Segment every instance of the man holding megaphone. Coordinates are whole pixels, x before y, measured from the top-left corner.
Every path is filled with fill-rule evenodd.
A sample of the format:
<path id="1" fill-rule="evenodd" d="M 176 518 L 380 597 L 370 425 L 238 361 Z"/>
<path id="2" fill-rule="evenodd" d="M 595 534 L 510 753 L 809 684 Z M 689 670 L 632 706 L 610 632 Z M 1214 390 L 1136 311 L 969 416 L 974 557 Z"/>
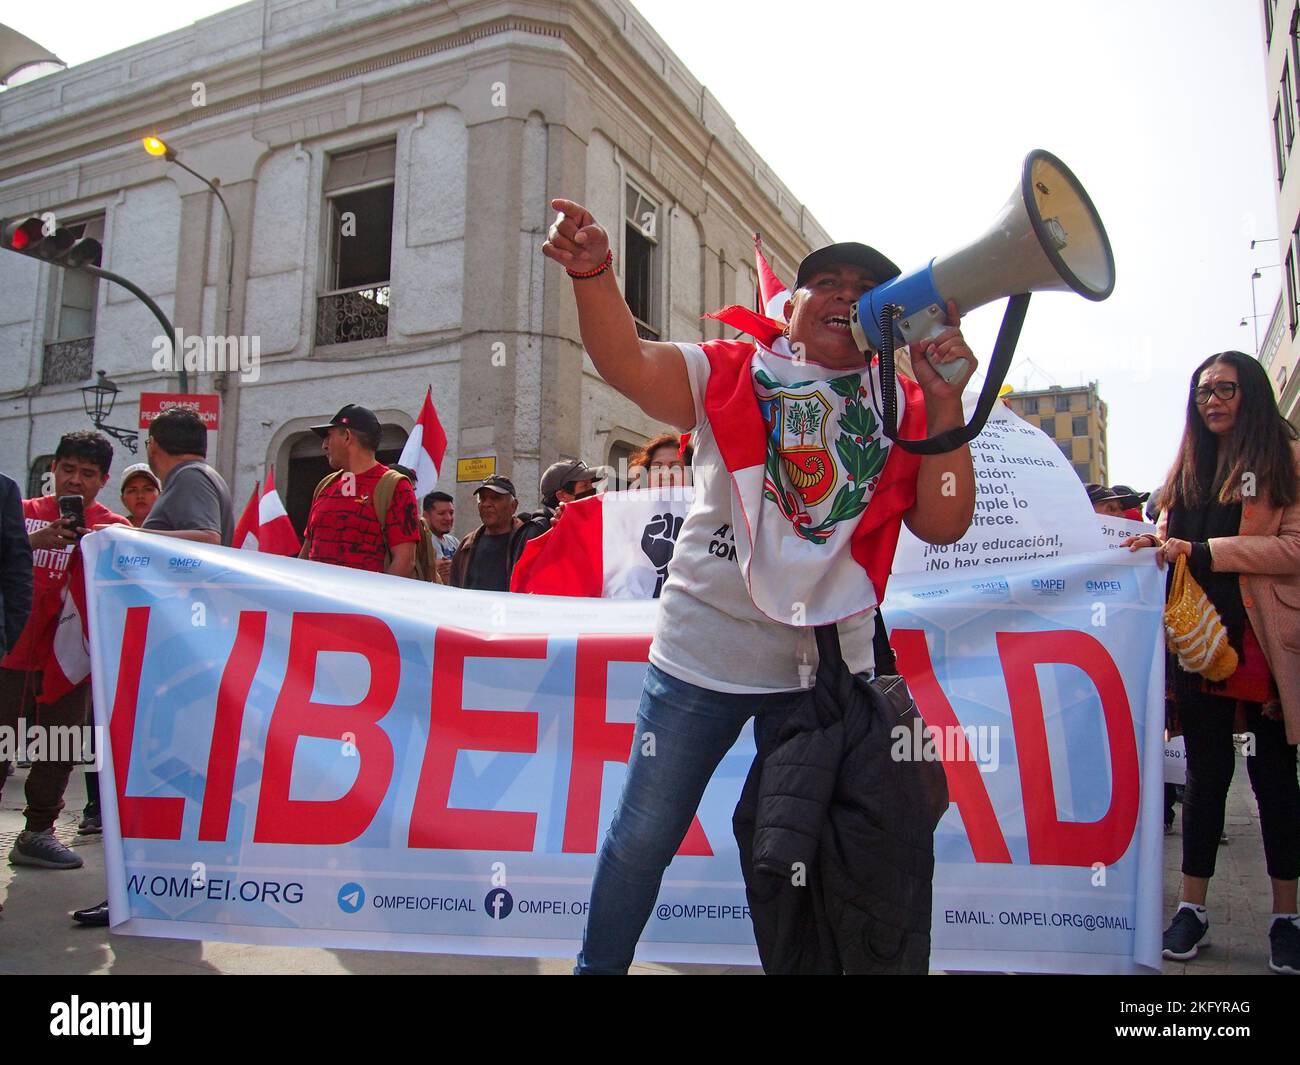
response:
<path id="1" fill-rule="evenodd" d="M 850 312 L 868 291 L 901 273 L 889 259 L 861 243 L 836 244 L 812 252 L 800 265 L 793 295 L 785 307 L 788 328 L 754 315 L 745 328 L 754 339 L 673 344 L 641 340 L 616 278 L 608 233 L 578 202 L 556 198 L 557 216 L 542 250 L 572 277 L 582 342 L 602 377 L 654 418 L 692 435 L 696 492 L 663 593 L 624 791 L 598 860 L 578 972 L 625 973 L 658 894 L 662 875 L 687 833 L 706 784 L 750 716 L 761 758 L 772 749 L 780 723 L 805 700 L 817 662 L 814 627 L 836 627 L 845 667 L 860 676 L 874 671 L 873 634 L 901 523 L 926 542 L 948 545 L 964 536 L 974 513 L 975 484 L 968 446 L 922 456 L 895 446 L 882 430 L 880 371 L 855 341 Z M 917 439 L 964 427 L 961 394 L 977 363 L 959 327 L 958 306 L 947 300 L 947 326 L 912 344 L 913 379 L 895 378 L 899 437 Z"/>

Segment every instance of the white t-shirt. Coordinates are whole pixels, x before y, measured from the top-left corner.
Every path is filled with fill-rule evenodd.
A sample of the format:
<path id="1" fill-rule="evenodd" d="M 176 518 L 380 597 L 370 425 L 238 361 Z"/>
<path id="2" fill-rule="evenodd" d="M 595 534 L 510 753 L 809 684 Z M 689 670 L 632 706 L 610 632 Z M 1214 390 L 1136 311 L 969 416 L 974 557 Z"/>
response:
<path id="1" fill-rule="evenodd" d="M 766 693 L 812 687 L 817 660 L 814 628 L 774 622 L 753 604 L 742 577 L 735 550 L 731 479 L 705 413 L 704 396 L 711 369 L 707 355 L 697 344 L 677 344 L 685 360 L 695 408 L 696 425 L 692 430 L 694 503 L 680 531 L 668 577 L 661 595 L 661 607 L 649 657 L 651 663 L 671 676 L 707 689 L 735 693 Z M 841 648 L 848 667 L 856 674 L 873 669 L 874 608 L 838 623 Z"/>

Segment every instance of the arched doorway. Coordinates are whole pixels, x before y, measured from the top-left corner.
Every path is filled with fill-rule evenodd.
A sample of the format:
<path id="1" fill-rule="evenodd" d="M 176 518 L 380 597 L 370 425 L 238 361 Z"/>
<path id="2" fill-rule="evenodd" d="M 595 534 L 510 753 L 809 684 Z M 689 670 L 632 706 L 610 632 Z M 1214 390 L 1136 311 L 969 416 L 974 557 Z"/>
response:
<path id="1" fill-rule="evenodd" d="M 299 536 L 303 535 L 316 486 L 331 470 L 322 450 L 320 437 L 308 431 L 296 434 L 286 442 L 288 453 L 288 477 L 282 490 L 288 515 Z M 383 424 L 377 460 L 387 465 L 397 462 L 408 435 L 406 428 L 392 424 Z M 280 475 L 277 468 L 277 483 Z"/>

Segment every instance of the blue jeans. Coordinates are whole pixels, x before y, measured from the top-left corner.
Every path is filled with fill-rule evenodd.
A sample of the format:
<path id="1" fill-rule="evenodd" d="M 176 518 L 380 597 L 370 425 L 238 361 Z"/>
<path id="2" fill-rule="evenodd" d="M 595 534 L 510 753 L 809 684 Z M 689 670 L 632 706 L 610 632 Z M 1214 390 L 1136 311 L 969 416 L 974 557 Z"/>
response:
<path id="1" fill-rule="evenodd" d="M 575 971 L 579 974 L 624 974 L 632 963 L 635 948 L 657 898 L 664 873 L 685 836 L 706 787 L 719 762 L 735 742 L 746 720 L 755 716 L 755 739 L 760 759 L 770 748 L 782 722 L 807 694 L 800 690 L 759 695 L 716 692 L 674 678 L 650 665 L 646 676 L 624 788 L 597 862 L 583 944 Z M 648 753 L 647 733 L 653 737 L 653 755 Z"/>

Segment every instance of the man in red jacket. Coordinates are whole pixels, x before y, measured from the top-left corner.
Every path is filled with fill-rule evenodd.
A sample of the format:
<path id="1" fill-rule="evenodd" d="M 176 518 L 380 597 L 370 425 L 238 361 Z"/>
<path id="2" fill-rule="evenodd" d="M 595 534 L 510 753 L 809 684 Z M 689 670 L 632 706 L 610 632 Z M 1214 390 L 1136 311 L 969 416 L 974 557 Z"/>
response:
<path id="1" fill-rule="evenodd" d="M 37 705 L 45 663 L 51 653 L 70 562 L 80 537 L 99 524 L 129 524 L 127 519 L 95 501 L 107 481 L 114 449 L 108 439 L 96 431 L 78 431 L 62 436 L 51 465 L 53 494 L 24 500 L 22 505 L 33 556 L 34 595 L 31 615 L 15 646 L 0 661 L 0 726 L 14 730 L 39 725 L 48 735 L 53 727 L 80 727 L 86 723 L 89 711 L 89 684 L 84 683 L 51 704 Z M 74 764 L 54 757 L 68 752 L 48 749 L 34 759 L 26 781 L 26 830 L 19 835 L 8 858 L 12 864 L 62 869 L 81 867 L 83 860 L 53 836 L 53 823 L 63 807 L 63 796 Z M 85 524 L 75 528 L 73 519 L 61 517 L 59 499 L 66 496 L 81 497 Z M 8 774 L 8 763 L 0 759 L 0 789 Z"/>

